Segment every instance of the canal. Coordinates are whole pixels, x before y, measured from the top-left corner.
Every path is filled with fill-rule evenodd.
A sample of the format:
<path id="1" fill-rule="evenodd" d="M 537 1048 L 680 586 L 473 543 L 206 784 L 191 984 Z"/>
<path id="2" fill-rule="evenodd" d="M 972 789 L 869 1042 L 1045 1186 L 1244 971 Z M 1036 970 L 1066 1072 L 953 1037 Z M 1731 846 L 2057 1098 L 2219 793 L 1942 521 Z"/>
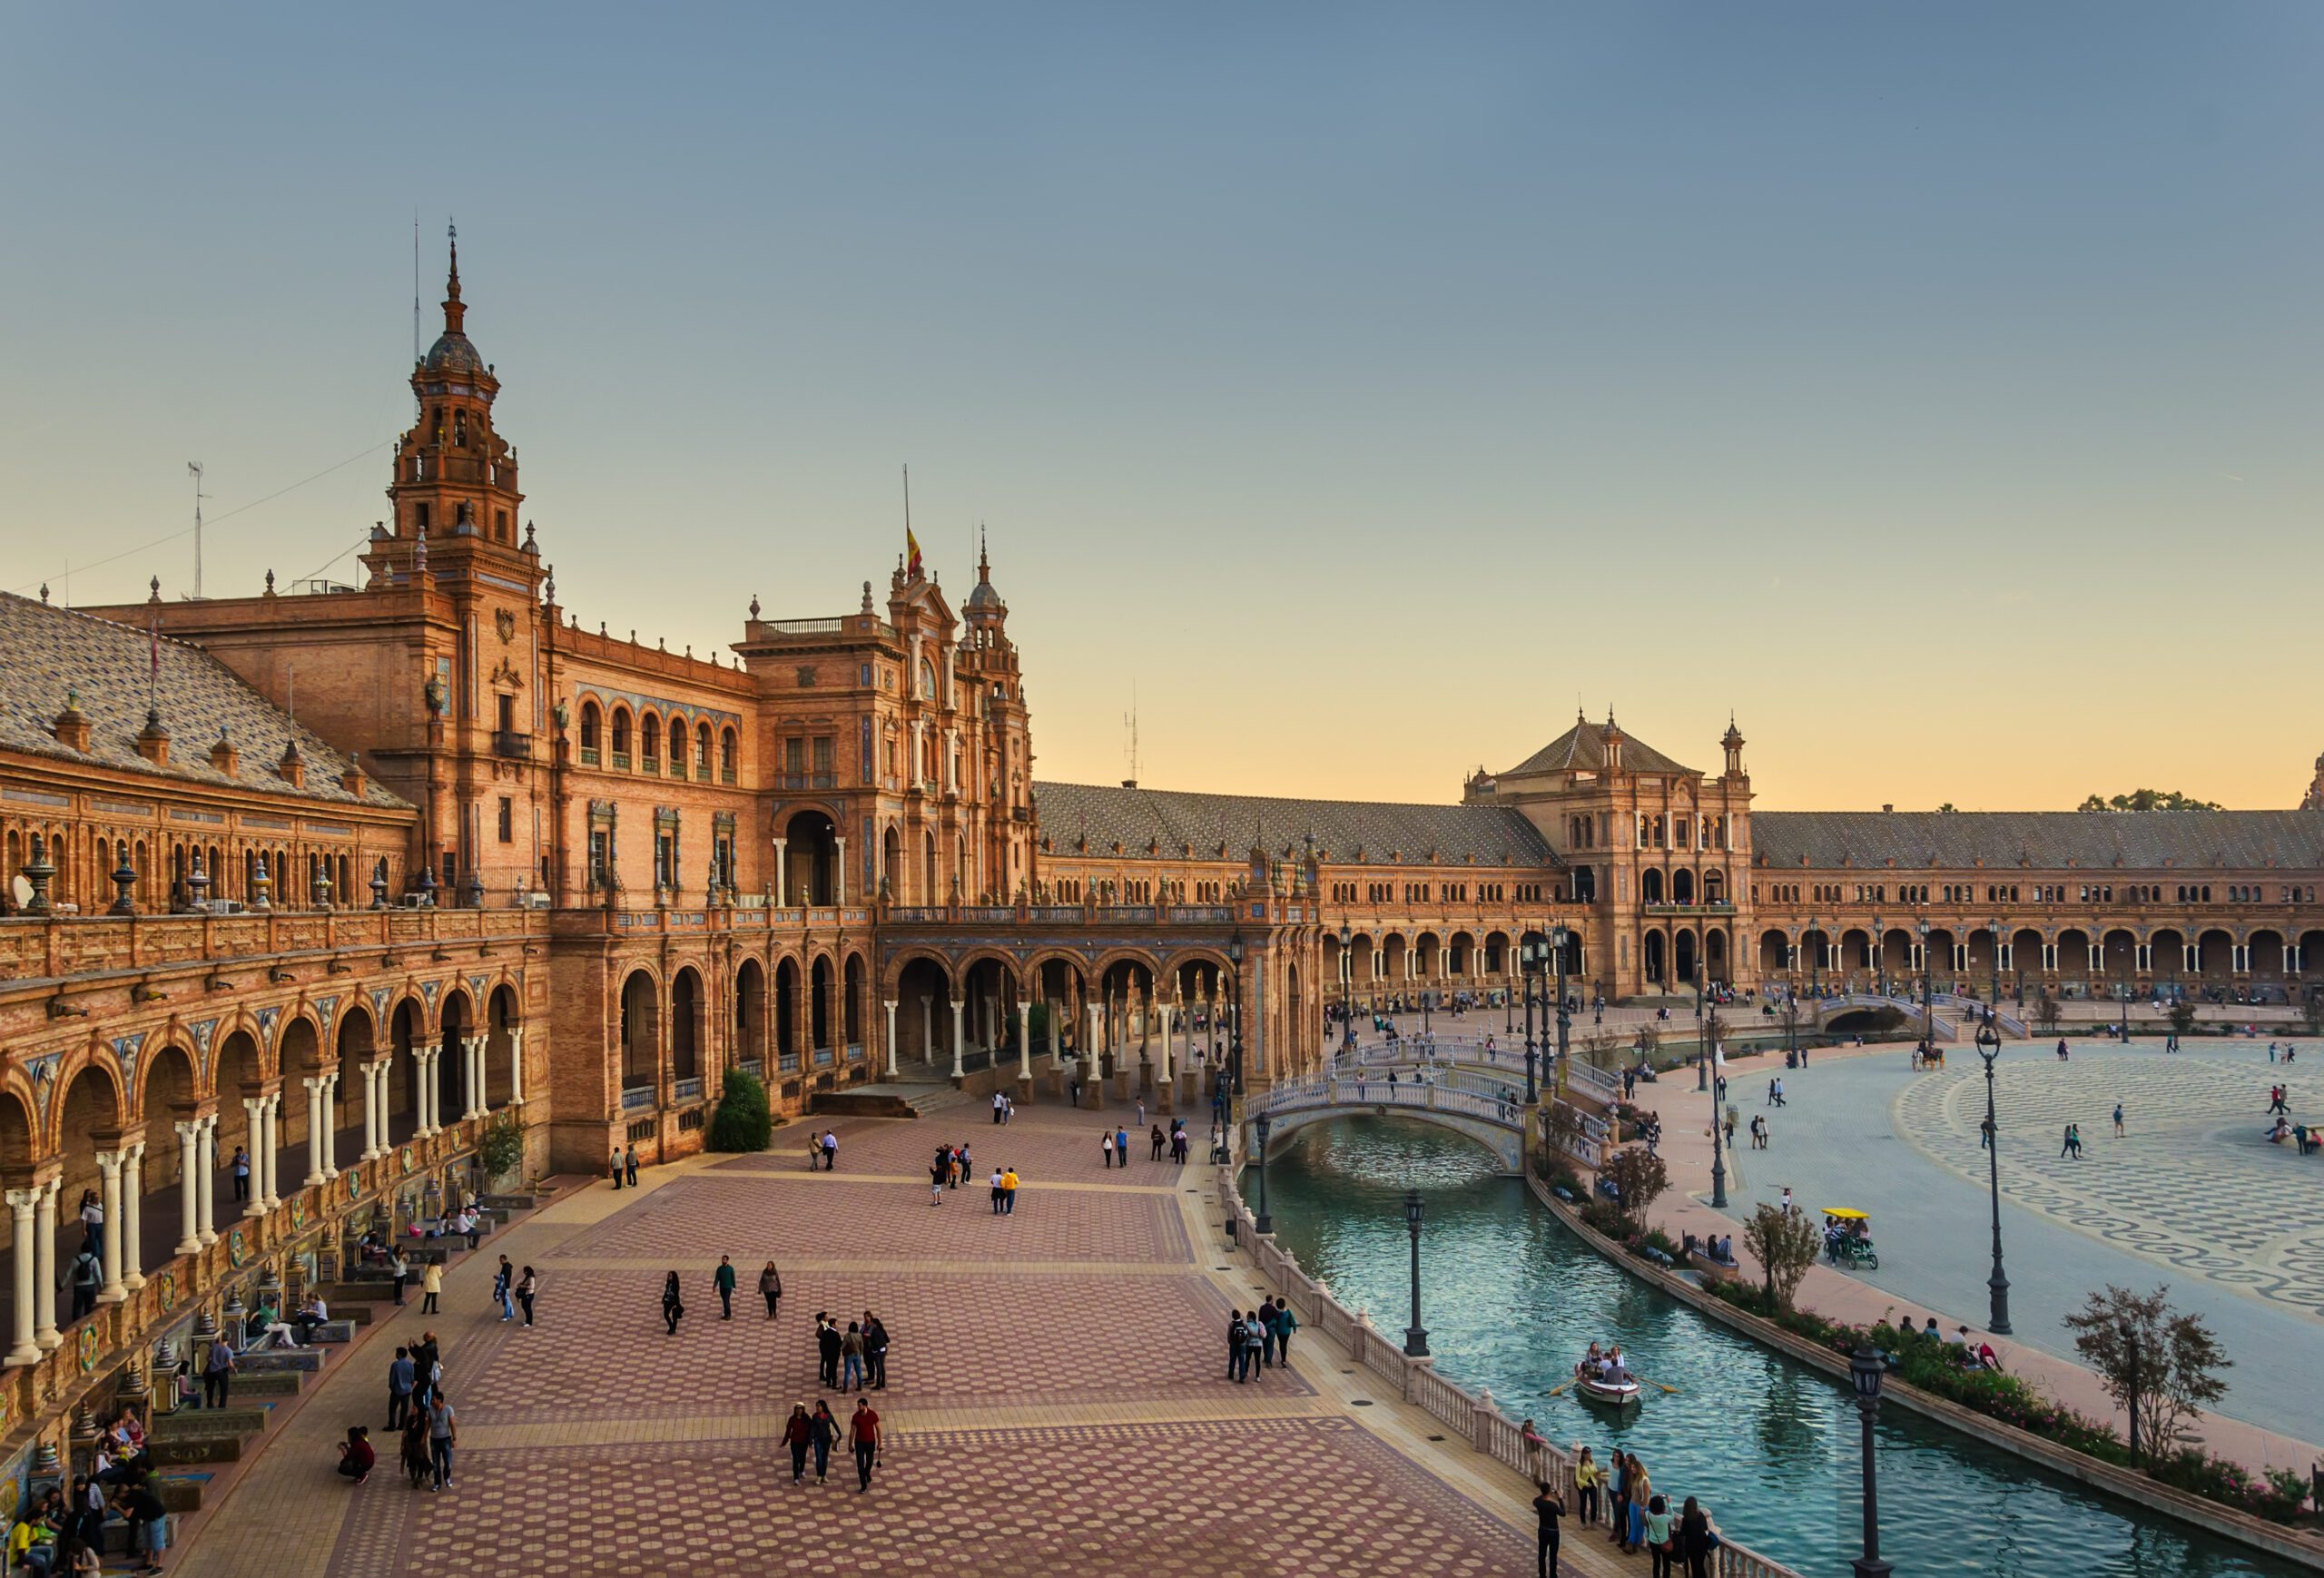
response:
<path id="1" fill-rule="evenodd" d="M 1366 1310 L 1384 1336 L 1400 1335 L 1407 1321 L 1409 1248 L 1400 1198 L 1417 1187 L 1428 1202 L 1422 1257 L 1423 1317 L 1438 1368 L 1455 1381 L 1489 1387 L 1502 1408 L 1561 1445 L 1590 1445 L 1601 1464 L 1616 1446 L 1640 1456 L 1658 1488 L 1699 1495 L 1732 1536 L 1811 1576 L 1845 1573 L 1860 1547 L 1859 1428 L 1852 1395 L 1839 1385 L 1736 1336 L 1598 1257 L 1479 1147 L 1444 1131 L 1397 1119 L 1354 1117 L 1311 1126 L 1277 1144 L 1270 1155 L 1270 1204 L 1277 1239 L 1349 1307 Z M 2232 1573 L 2289 1578 L 2299 1569 L 2094 1494 L 2014 1457 L 1892 1408 L 1876 1434 L 1885 1556 L 1905 1578 L 1938 1573 L 2013 1578 L 2202 1578 Z M 1650 1399 L 1624 1419 L 1568 1394 L 1551 1396 L 1590 1340 L 1619 1341 Z"/>

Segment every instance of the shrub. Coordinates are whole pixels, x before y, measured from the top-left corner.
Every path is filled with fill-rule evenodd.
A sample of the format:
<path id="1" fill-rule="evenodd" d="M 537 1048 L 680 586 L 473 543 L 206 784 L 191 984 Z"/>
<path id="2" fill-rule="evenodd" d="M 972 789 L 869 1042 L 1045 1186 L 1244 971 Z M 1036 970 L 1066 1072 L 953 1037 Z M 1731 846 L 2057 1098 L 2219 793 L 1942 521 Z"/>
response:
<path id="1" fill-rule="evenodd" d="M 503 1178 L 521 1169 L 525 1159 L 525 1141 L 522 1128 L 512 1114 L 505 1112 L 487 1127 L 479 1139 L 478 1154 L 480 1169 L 487 1179 Z"/>
<path id="2" fill-rule="evenodd" d="M 771 1137 L 773 1126 L 765 1086 L 754 1074 L 737 1069 L 726 1071 L 721 1098 L 714 1113 L 707 1138 L 708 1149 L 724 1152 L 754 1152 L 765 1149 Z"/>

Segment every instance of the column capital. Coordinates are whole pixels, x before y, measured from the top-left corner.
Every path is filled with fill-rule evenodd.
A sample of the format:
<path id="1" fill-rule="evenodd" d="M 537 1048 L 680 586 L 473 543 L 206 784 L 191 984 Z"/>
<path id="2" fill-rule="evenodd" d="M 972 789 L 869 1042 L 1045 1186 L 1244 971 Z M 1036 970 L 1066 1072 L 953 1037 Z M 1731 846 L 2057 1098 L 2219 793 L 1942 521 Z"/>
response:
<path id="1" fill-rule="evenodd" d="M 328 1075 L 303 1076 L 301 1081 L 303 1088 L 311 1092 L 320 1091 L 327 1086 L 331 1077 Z"/>
<path id="2" fill-rule="evenodd" d="M 172 1126 L 174 1131 L 182 1140 L 196 1140 L 208 1120 L 198 1118 L 193 1119 L 175 1121 Z"/>
<path id="3" fill-rule="evenodd" d="M 31 1215 L 42 1195 L 45 1192 L 43 1188 L 12 1188 L 5 1191 L 5 1201 L 17 1215 L 27 1217 Z"/>
<path id="4" fill-rule="evenodd" d="M 94 1159 L 102 1176 L 108 1180 L 114 1179 L 119 1177 L 123 1159 L 122 1153 L 100 1150 L 95 1153 Z"/>

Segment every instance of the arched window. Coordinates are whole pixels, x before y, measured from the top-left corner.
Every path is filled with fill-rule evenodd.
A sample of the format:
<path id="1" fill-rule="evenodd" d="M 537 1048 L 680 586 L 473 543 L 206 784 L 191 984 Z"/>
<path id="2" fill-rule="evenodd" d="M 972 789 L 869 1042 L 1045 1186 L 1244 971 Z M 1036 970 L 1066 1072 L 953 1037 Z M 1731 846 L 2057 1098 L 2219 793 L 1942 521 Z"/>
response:
<path id="1" fill-rule="evenodd" d="M 931 662 L 923 657 L 920 665 L 920 695 L 924 698 L 933 698 L 936 694 L 934 670 Z"/>
<path id="2" fill-rule="evenodd" d="M 467 414 L 464 409 L 455 411 L 454 416 L 453 442 L 456 447 L 466 448 L 468 441 Z"/>
<path id="3" fill-rule="evenodd" d="M 730 784 L 735 782 L 738 766 L 738 742 L 735 731 L 730 727 L 723 731 L 721 742 L 721 781 Z"/>
<path id="4" fill-rule="evenodd" d="M 698 776 L 707 779 L 712 769 L 713 736 L 711 726 L 705 722 L 696 725 L 696 765 Z"/>
<path id="5" fill-rule="evenodd" d="M 612 765 L 626 771 L 630 764 L 631 734 L 631 715 L 625 707 L 616 706 L 612 715 L 610 750 L 614 758 Z"/>
<path id="6" fill-rule="evenodd" d="M 660 754 L 660 720 L 652 712 L 642 715 L 640 724 L 640 754 L 644 767 L 648 771 L 657 771 Z"/>
<path id="7" fill-rule="evenodd" d="M 585 752 L 595 753 L 600 746 L 601 713 L 595 700 L 586 700 L 582 708 L 580 729 L 580 748 Z M 584 760 L 595 760 L 594 755 Z"/>

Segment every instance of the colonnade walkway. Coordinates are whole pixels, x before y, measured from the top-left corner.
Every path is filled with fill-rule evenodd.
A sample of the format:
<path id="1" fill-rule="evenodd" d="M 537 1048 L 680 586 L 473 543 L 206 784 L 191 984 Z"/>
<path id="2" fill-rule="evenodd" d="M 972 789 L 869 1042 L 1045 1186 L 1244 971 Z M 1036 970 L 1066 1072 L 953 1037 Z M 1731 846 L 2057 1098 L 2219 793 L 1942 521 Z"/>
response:
<path id="1" fill-rule="evenodd" d="M 1232 1307 L 1256 1307 L 1267 1293 L 1226 1240 L 1215 1169 L 1154 1160 L 1137 1134 L 1128 1169 L 1101 1169 L 1098 1114 L 1029 1104 L 1004 1129 L 963 1098 L 918 1120 L 837 1119 L 838 1170 L 808 1170 L 809 1122 L 779 1129 L 772 1150 L 650 1169 L 635 1191 L 591 1181 L 498 1234 L 448 1276 L 439 1315 L 400 1310 L 327 1378 L 200 1529 L 177 1564 L 189 1578 L 369 1578 L 454 1573 L 769 1573 L 1233 1575 L 1413 1573 L 1517 1574 L 1534 1571 L 1530 1486 L 1312 1333 L 1294 1339 L 1292 1364 L 1242 1385 L 1226 1379 L 1225 1335 Z M 872 1395 L 891 1435 L 872 1491 L 861 1495 L 842 1447 L 824 1485 L 793 1485 L 780 1435 L 792 1404 L 826 1398 L 843 1421 L 855 1399 L 816 1385 L 815 1313 L 860 1319 L 868 1308 L 891 1330 L 890 1388 Z M 460 1434 L 450 1492 L 409 1489 L 385 1430 L 385 1368 L 394 1346 L 437 1331 Z M 537 1327 L 501 1324 L 489 1297 L 495 1249 L 538 1270 Z M 354 1421 L 371 1425 L 382 1468 L 359 1488 L 335 1475 L 332 1445 Z M 938 1142 L 968 1143 L 978 1177 L 931 1206 L 927 1168 Z M 1566 1541 L 1565 1573 L 1644 1573 L 1597 1535 Z M 1014 1215 L 993 1215 L 983 1178 L 997 1164 L 1021 1175 Z M 687 1312 L 675 1336 L 662 1324 L 659 1289 L 670 1269 L 682 1275 Z M 733 1256 L 742 1287 L 724 1321 L 711 1280 L 721 1253 Z M 777 1261 L 786 1291 L 772 1320 L 753 1289 L 765 1260 Z M 1101 1115 L 1137 1127 L 1127 1104 Z"/>

